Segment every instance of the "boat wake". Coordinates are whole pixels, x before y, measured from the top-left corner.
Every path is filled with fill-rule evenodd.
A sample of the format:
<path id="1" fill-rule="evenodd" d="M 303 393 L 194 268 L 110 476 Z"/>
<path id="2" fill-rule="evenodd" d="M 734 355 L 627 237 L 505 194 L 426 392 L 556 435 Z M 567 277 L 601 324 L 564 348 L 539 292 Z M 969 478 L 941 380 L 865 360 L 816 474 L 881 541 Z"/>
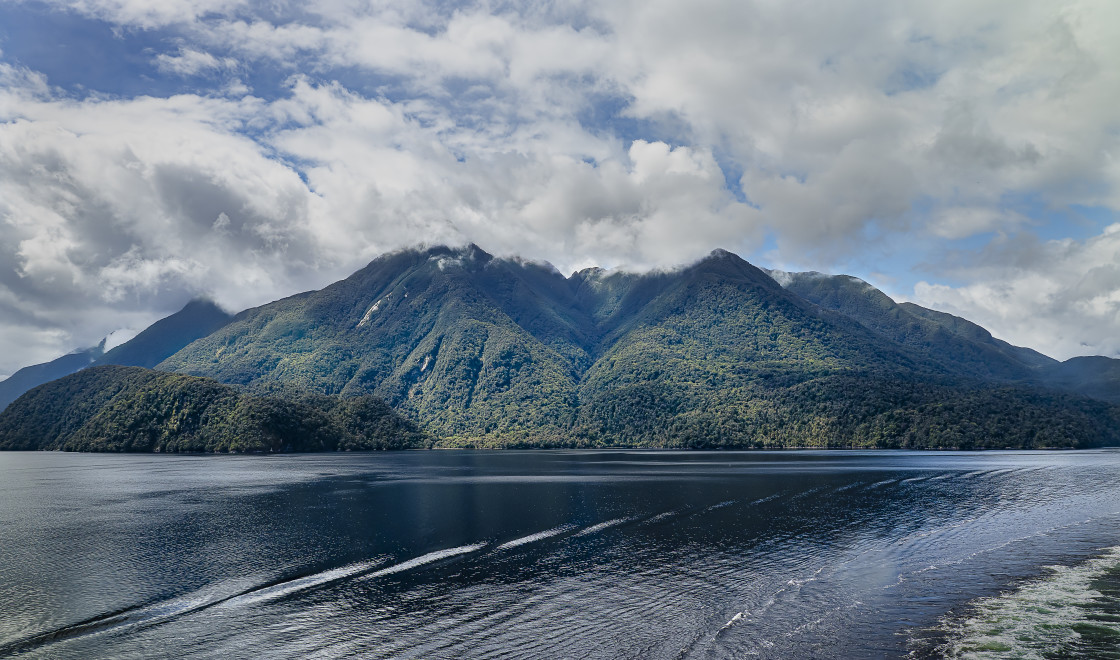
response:
<path id="1" fill-rule="evenodd" d="M 408 570 L 443 559 L 476 551 L 486 547 L 487 542 L 436 551 L 396 564 L 379 569 L 387 561 L 385 556 L 286 580 L 262 583 L 250 578 L 226 581 L 171 599 L 120 610 L 0 645 L 0 657 L 6 657 L 62 641 L 123 630 L 154 626 L 211 608 L 231 608 L 248 606 L 278 599 L 348 578 L 371 579 Z"/>

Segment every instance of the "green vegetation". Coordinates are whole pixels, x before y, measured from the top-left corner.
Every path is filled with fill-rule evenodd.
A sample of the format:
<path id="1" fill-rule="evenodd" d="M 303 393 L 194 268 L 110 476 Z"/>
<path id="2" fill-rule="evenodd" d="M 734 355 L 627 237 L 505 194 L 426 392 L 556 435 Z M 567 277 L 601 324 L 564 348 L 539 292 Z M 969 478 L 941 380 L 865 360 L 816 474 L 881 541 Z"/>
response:
<path id="1" fill-rule="evenodd" d="M 1056 365 L 1057 361 L 1029 349 L 1016 347 L 995 338 L 985 329 L 964 319 L 908 303 L 898 304 L 880 291 L 859 279 L 848 276 L 828 276 L 817 273 L 786 273 L 774 272 L 775 276 L 787 290 L 825 309 L 837 311 L 887 339 L 924 355 L 930 360 L 941 364 L 946 371 L 976 378 L 1003 381 L 1030 380 L 1038 375 L 1039 369 Z"/>
<path id="2" fill-rule="evenodd" d="M 1117 442 L 1113 407 L 1040 388 L 1031 378 L 1045 357 L 1004 343 L 965 320 L 899 304 L 854 278 L 802 278 L 800 287 L 781 287 L 769 275 L 722 250 L 689 268 L 643 275 L 587 270 L 566 278 L 547 266 L 494 258 L 473 246 L 463 250 L 438 248 L 385 255 L 341 283 L 247 311 L 227 326 L 170 357 L 159 368 L 206 376 L 264 394 L 286 384 L 326 394 L 378 396 L 447 446 L 499 447 L 544 446 L 727 446 L 1031 447 L 1084 446 Z"/>
<path id="3" fill-rule="evenodd" d="M 1086 447 L 1120 443 L 1115 362 L 1104 358 L 1063 367 L 1043 355 L 1002 342 L 966 320 L 894 301 L 858 279 L 810 274 L 767 274 L 723 250 L 685 269 L 640 275 L 589 269 L 566 278 L 548 266 L 494 258 L 473 246 L 458 251 L 445 248 L 387 254 L 342 282 L 246 311 L 229 321 L 211 312 L 217 330 L 185 346 L 156 366 L 161 372 L 88 370 L 26 394 L 0 418 L 0 446 L 147 451 L 299 451 L 417 446 L 490 447 L 566 446 L 733 447 L 883 447 L 972 448 Z M 144 345 L 169 347 L 154 330 Z M 1090 374 L 1104 385 L 1087 387 L 1081 375 Z"/>
<path id="4" fill-rule="evenodd" d="M 156 322 L 130 340 L 106 352 L 104 339 L 99 346 L 72 353 L 49 362 L 23 368 L 9 378 L 0 382 L 0 410 L 33 387 L 76 372 L 92 365 L 116 365 L 152 367 L 195 340 L 210 334 L 230 321 L 232 317 L 208 300 L 193 300 L 179 311 Z"/>
<path id="5" fill-rule="evenodd" d="M 30 390 L 0 414 L 0 449 L 59 449 L 71 451 L 256 452 L 391 449 L 421 446 L 426 442 L 424 435 L 375 397 L 342 398 L 303 394 L 284 397 L 243 395 L 233 388 L 204 378 L 154 371 L 138 367 L 96 366 Z"/>
<path id="6" fill-rule="evenodd" d="M 8 378 L 0 382 L 0 410 L 2 410 L 26 391 L 36 386 L 70 374 L 89 366 L 102 356 L 104 341 L 101 345 L 73 352 L 51 361 L 22 368 Z"/>

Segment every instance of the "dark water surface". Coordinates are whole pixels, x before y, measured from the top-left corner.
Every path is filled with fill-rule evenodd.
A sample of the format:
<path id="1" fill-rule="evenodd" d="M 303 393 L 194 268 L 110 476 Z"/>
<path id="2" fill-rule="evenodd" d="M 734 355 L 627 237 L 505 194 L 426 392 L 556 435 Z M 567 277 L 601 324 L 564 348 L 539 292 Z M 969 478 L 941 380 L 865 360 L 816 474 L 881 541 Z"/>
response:
<path id="1" fill-rule="evenodd" d="M 39 658 L 571 657 L 606 658 L 1120 657 L 1120 525 L 1120 450 L 1085 452 L 873 452 L 456 451 L 256 457 L 0 453 L 0 656 Z"/>

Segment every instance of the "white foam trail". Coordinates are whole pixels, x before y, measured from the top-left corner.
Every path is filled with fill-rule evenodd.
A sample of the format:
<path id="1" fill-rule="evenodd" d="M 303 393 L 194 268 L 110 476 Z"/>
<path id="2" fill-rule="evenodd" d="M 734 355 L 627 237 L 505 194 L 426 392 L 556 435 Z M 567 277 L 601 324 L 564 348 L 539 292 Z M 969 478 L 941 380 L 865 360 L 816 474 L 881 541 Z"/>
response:
<path id="1" fill-rule="evenodd" d="M 506 550 L 561 534 L 576 528 L 577 526 L 573 524 L 566 524 L 554 528 L 509 541 L 498 546 L 496 550 Z"/>
<path id="2" fill-rule="evenodd" d="M 1120 548 L 1112 548 L 1104 555 L 1073 567 L 1054 566 L 1050 576 L 1024 584 L 1015 591 L 975 602 L 972 615 L 961 622 L 942 621 L 942 630 L 949 633 L 950 639 L 943 653 L 949 657 L 993 657 L 1040 658 L 1051 652 L 1061 652 L 1063 646 L 1076 644 L 1080 637 L 1078 628 L 1083 626 L 1101 629 L 1114 639 L 1120 632 L 1120 623 L 1098 615 L 1098 601 L 1105 597 L 1093 588 L 1094 579 L 1115 569 L 1120 563 Z"/>
<path id="3" fill-rule="evenodd" d="M 837 488 L 835 492 L 842 492 L 859 486 L 864 484 L 865 482 L 858 481 Z"/>
<path id="4" fill-rule="evenodd" d="M 780 492 L 773 494 L 769 496 L 752 501 L 750 504 L 752 506 L 764 503 L 778 498 L 786 493 L 786 491 L 780 491 Z"/>
<path id="5" fill-rule="evenodd" d="M 92 619 L 0 646 L 0 656 L 8 657 L 9 653 L 25 651 L 63 640 L 99 634 L 109 631 L 153 625 L 208 608 L 229 598 L 231 590 L 234 595 L 253 583 L 252 578 L 239 578 L 218 583 L 172 599 Z"/>
<path id="6" fill-rule="evenodd" d="M 881 481 L 872 484 L 867 487 L 868 490 L 880 487 L 881 486 L 893 483 L 897 480 L 894 479 L 890 479 Z"/>
<path id="7" fill-rule="evenodd" d="M 195 592 L 138 609 L 118 617 L 110 617 L 105 623 L 104 629 L 119 627 L 124 625 L 152 624 L 197 611 L 225 601 L 230 588 L 251 583 L 247 580 L 233 580 L 206 587 Z"/>
<path id="8" fill-rule="evenodd" d="M 635 520 L 636 516 L 628 516 L 614 519 L 599 523 L 588 527 L 575 534 L 574 537 L 580 537 L 592 534 L 614 526 Z"/>
<path id="9" fill-rule="evenodd" d="M 672 511 L 664 512 L 653 516 L 643 522 L 643 524 L 650 524 L 658 522 L 668 518 L 679 514 L 681 512 L 678 510 L 674 510 Z"/>
<path id="10" fill-rule="evenodd" d="M 349 565 L 329 570 L 262 588 L 235 597 L 221 603 L 220 607 L 232 607 L 248 605 L 275 599 L 368 571 L 385 562 L 383 558 L 367 561 L 354 563 Z"/>
<path id="11" fill-rule="evenodd" d="M 747 614 L 745 611 L 736 614 L 726 623 L 718 630 L 722 631 L 730 627 L 737 622 L 743 619 Z"/>
<path id="12" fill-rule="evenodd" d="M 738 500 L 728 500 L 708 507 L 708 511 L 726 507 L 735 504 Z"/>
<path id="13" fill-rule="evenodd" d="M 361 579 L 371 579 L 404 571 L 436 561 L 446 558 L 477 551 L 489 545 L 485 543 L 467 545 L 431 552 L 416 558 L 370 573 Z"/>
<path id="14" fill-rule="evenodd" d="M 807 497 L 820 491 L 824 489 L 824 486 L 819 486 L 807 490 L 795 495 L 790 499 L 799 499 Z"/>

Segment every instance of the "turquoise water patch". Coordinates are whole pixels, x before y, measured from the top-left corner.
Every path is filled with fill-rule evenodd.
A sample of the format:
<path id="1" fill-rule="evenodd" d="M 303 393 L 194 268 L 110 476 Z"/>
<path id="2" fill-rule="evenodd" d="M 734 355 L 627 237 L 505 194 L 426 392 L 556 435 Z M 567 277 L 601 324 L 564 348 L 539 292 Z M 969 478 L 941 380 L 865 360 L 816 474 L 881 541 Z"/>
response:
<path id="1" fill-rule="evenodd" d="M 1110 549 L 1103 555 L 1072 567 L 1050 566 L 1051 575 L 1024 584 L 1014 591 L 977 601 L 965 618 L 943 623 L 949 639 L 944 650 L 945 657 L 982 660 L 993 659 L 1120 659 L 1120 547 Z"/>

